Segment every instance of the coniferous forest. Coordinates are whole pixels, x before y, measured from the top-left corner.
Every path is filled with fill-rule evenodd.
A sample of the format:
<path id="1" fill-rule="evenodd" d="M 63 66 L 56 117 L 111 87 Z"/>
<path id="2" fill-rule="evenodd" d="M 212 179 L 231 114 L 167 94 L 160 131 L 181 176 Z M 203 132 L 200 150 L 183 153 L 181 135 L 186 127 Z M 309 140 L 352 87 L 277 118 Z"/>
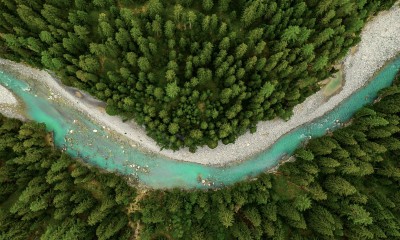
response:
<path id="1" fill-rule="evenodd" d="M 39 239 L 129 239 L 133 233 L 131 228 L 128 224 L 127 208 L 133 201 L 137 192 L 127 184 L 126 180 L 114 174 L 100 172 L 72 159 L 68 155 L 52 148 L 48 143 L 44 125 L 32 122 L 23 123 L 15 119 L 8 119 L 0 115 L 0 240 L 6 240 Z"/>
<path id="2" fill-rule="evenodd" d="M 118 114 L 127 119 L 132 119 L 145 126 L 148 134 L 164 148 L 178 149 L 184 146 L 195 152 L 197 146 L 207 145 L 214 149 L 220 139 L 226 145 L 248 130 L 255 131 L 257 122 L 278 117 L 288 120 L 294 106 L 319 89 L 317 82 L 330 76 L 335 70 L 331 66 L 346 55 L 349 48 L 360 41 L 359 34 L 367 19 L 379 11 L 391 6 L 396 0 L 279 0 L 275 1 L 261 0 L 172 0 L 166 1 L 154 0 L 1 0 L 0 5 L 0 57 L 23 62 L 53 71 L 62 79 L 63 83 L 86 91 L 107 103 L 107 112 L 112 115 Z"/>
<path id="3" fill-rule="evenodd" d="M 333 134 L 310 140 L 305 147 L 295 150 L 296 161 L 283 164 L 275 173 L 268 173 L 260 175 L 257 180 L 238 183 L 233 186 L 214 191 L 195 191 L 187 192 L 178 190 L 166 191 L 159 190 L 153 191 L 140 201 L 141 211 L 136 214 L 144 226 L 142 234 L 144 239 L 289 239 L 297 240 L 322 239 L 400 239 L 400 86 L 396 85 L 382 91 L 379 102 L 365 107 L 358 111 L 347 127 L 334 131 Z M 400 84 L 400 73 L 396 83 Z"/>
<path id="4" fill-rule="evenodd" d="M 0 116 L 0 239 L 132 239 L 138 236 L 142 239 L 290 239 L 296 240 L 307 239 L 400 239 L 400 104 L 400 74 L 393 86 L 382 90 L 377 102 L 358 111 L 347 126 L 328 135 L 310 140 L 304 147 L 298 149 L 295 154 L 296 161 L 285 163 L 276 172 L 262 174 L 255 180 L 238 183 L 232 186 L 214 190 L 145 190 L 128 185 L 123 177 L 113 174 L 101 172 L 70 158 L 48 144 L 44 125 L 31 122 L 23 123 Z"/>
<path id="5" fill-rule="evenodd" d="M 226 145 L 248 130 L 255 131 L 257 122 L 278 117 L 288 120 L 294 107 L 319 89 L 317 83 L 336 71 L 332 66 L 346 55 L 349 49 L 360 41 L 360 32 L 366 21 L 375 14 L 390 7 L 396 0 L 167 0 L 0 0 L 0 57 L 51 70 L 67 85 L 77 87 L 106 102 L 108 114 L 122 116 L 124 120 L 135 119 L 163 148 L 178 149 L 186 146 L 192 151 L 203 144 L 215 149 L 220 139 Z M 319 138 L 311 139 L 295 152 L 293 161 L 283 164 L 274 172 L 261 174 L 257 178 L 220 189 L 202 190 L 157 190 L 143 188 L 119 174 L 106 172 L 90 166 L 51 146 L 44 124 L 6 118 L 0 114 L 0 240 L 52 239 L 158 239 L 272 239 L 276 240 L 343 239 L 359 240 L 370 239 L 400 240 L 400 74 L 392 87 L 382 90 L 376 102 L 359 110 L 345 127 Z"/>

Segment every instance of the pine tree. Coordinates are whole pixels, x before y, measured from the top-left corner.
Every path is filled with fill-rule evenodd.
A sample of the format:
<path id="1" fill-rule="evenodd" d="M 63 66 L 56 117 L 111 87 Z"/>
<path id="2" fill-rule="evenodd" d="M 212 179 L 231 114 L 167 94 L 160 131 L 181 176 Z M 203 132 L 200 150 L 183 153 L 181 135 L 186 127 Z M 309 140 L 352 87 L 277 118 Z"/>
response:
<path id="1" fill-rule="evenodd" d="M 351 195 L 357 192 L 356 188 L 343 178 L 338 176 L 330 176 L 325 180 L 324 184 L 325 188 L 334 194 L 337 194 L 341 196 L 346 196 Z"/>
<path id="2" fill-rule="evenodd" d="M 213 0 L 203 0 L 202 4 L 204 9 L 207 11 L 211 10 L 212 9 L 214 5 Z"/>
<path id="3" fill-rule="evenodd" d="M 227 209 L 220 209 L 218 213 L 218 215 L 219 219 L 223 226 L 227 228 L 233 225 L 234 217 L 234 212 Z"/>
<path id="4" fill-rule="evenodd" d="M 163 4 L 158 0 L 149 0 L 148 3 L 149 14 L 152 16 L 154 16 L 161 13 L 161 12 L 163 8 Z"/>

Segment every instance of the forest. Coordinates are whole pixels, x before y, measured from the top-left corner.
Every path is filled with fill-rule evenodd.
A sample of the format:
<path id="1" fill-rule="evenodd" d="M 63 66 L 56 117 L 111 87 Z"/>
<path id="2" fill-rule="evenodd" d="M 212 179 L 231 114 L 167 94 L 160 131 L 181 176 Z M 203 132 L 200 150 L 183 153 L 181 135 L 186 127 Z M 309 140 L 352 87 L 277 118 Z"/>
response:
<path id="1" fill-rule="evenodd" d="M 390 7 L 396 0 L 299 0 L 295 1 L 285 0 L 270 1 L 266 0 L 171 0 L 167 1 L 153 0 L 1 0 L 0 5 L 0 57 L 22 62 L 55 72 L 64 84 L 82 89 L 107 103 L 107 113 L 122 116 L 124 120 L 133 119 L 146 128 L 147 134 L 157 141 L 161 148 L 177 149 L 187 147 L 194 152 L 198 146 L 216 147 L 220 141 L 225 144 L 234 142 L 236 138 L 248 130 L 254 132 L 259 121 L 272 119 L 278 117 L 287 119 L 291 116 L 293 107 L 318 90 L 317 82 L 328 77 L 335 71 L 332 66 L 346 55 L 348 49 L 360 41 L 360 32 L 366 21 L 379 11 Z"/>
<path id="2" fill-rule="evenodd" d="M 129 223 L 127 210 L 135 198 L 136 190 L 128 185 L 126 179 L 114 174 L 102 172 L 73 159 L 64 153 L 50 146 L 44 124 L 32 122 L 23 123 L 16 119 L 8 119 L 0 114 L 0 240 L 15 240 L 38 239 L 46 240 L 63 239 L 67 240 L 78 239 L 130 239 L 133 234 L 133 230 Z"/>
<path id="3" fill-rule="evenodd" d="M 153 191 L 140 201 L 141 211 L 135 214 L 145 226 L 141 235 L 145 239 L 272 239 L 276 240 L 345 239 L 392 239 L 400 239 L 400 85 L 395 85 L 381 91 L 379 101 L 358 111 L 347 126 L 323 137 L 312 139 L 303 147 L 296 150 L 295 155 L 296 160 L 284 164 L 274 173 L 261 174 L 256 180 L 237 183 L 233 186 L 213 191 L 181 191 L 177 189 L 168 191 L 159 190 Z M 400 73 L 398 75 L 396 84 L 400 84 Z"/>
<path id="4" fill-rule="evenodd" d="M 276 240 L 345 239 L 355 240 L 376 239 L 400 239 L 400 107 L 400 72 L 394 85 L 382 90 L 376 102 L 359 110 L 346 126 L 320 138 L 312 139 L 294 153 L 297 160 L 283 164 L 276 172 L 262 174 L 254 180 L 241 182 L 221 189 L 205 190 L 186 190 L 178 189 L 164 190 L 144 189 L 131 182 L 128 186 L 125 178 L 114 173 L 106 173 L 85 165 L 49 145 L 44 125 L 32 122 L 23 123 L 18 120 L 0 117 L 0 239 L 137 239 L 211 239 L 272 239 Z"/>

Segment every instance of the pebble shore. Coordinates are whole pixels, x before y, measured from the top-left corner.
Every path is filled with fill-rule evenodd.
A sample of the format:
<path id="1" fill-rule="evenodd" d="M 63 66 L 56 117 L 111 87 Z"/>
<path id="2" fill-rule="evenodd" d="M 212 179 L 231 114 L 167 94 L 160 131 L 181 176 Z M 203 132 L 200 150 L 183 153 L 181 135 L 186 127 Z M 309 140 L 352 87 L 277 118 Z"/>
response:
<path id="1" fill-rule="evenodd" d="M 400 8 L 398 4 L 388 11 L 382 12 L 369 21 L 363 30 L 361 41 L 356 52 L 347 56 L 343 62 L 344 85 L 341 91 L 327 99 L 323 94 L 322 90 L 311 96 L 302 103 L 295 107 L 293 115 L 289 121 L 276 120 L 261 122 L 257 125 L 257 132 L 253 134 L 247 133 L 239 137 L 234 144 L 225 145 L 220 143 L 216 149 L 205 147 L 198 148 L 197 153 L 190 153 L 188 149 L 184 149 L 177 151 L 161 150 L 154 140 L 146 135 L 144 129 L 133 122 L 122 122 L 119 117 L 107 115 L 101 110 L 93 99 L 85 95 L 83 99 L 71 93 L 71 89 L 63 86 L 46 71 L 36 69 L 0 58 L 0 64 L 5 64 L 18 71 L 23 75 L 36 79 L 49 87 L 51 91 L 60 96 L 72 106 L 88 115 L 95 121 L 121 135 L 121 138 L 127 137 L 143 149 L 172 159 L 210 165 L 222 165 L 244 160 L 268 148 L 283 135 L 304 124 L 327 113 L 336 107 L 340 102 L 349 97 L 352 93 L 366 84 L 381 68 L 386 62 L 400 54 Z M 0 87 L 0 93 L 3 97 L 3 93 Z"/>

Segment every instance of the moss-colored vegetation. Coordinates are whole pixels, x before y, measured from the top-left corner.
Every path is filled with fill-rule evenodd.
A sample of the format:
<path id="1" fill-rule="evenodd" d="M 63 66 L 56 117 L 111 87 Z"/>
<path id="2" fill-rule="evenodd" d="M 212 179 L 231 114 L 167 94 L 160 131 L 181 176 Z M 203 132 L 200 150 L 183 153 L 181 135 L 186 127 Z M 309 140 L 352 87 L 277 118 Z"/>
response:
<path id="1" fill-rule="evenodd" d="M 248 129 L 254 130 L 258 121 L 280 117 L 286 120 L 291 114 L 292 108 L 318 89 L 317 82 L 331 75 L 333 63 L 344 56 L 349 48 L 358 42 L 361 29 L 368 18 L 378 11 L 392 5 L 394 0 L 379 1 L 337 0 L 280 0 L 276 1 L 256 0 L 166 0 L 76 0 L 72 1 L 54 0 L 5 0 L 0 2 L 0 56 L 53 70 L 61 77 L 64 83 L 86 90 L 98 98 L 107 102 L 107 113 L 112 114 L 121 114 L 134 119 L 145 126 L 148 134 L 158 142 L 162 147 L 176 149 L 187 145 L 193 152 L 199 145 L 217 146 L 219 139 L 225 144 L 232 142 Z"/>
<path id="2" fill-rule="evenodd" d="M 342 88 L 343 84 L 343 74 L 342 70 L 340 70 L 332 76 L 334 77 L 330 79 L 328 83 L 324 86 L 323 91 L 324 96 L 328 96 L 327 97 L 331 96 L 337 92 Z"/>

